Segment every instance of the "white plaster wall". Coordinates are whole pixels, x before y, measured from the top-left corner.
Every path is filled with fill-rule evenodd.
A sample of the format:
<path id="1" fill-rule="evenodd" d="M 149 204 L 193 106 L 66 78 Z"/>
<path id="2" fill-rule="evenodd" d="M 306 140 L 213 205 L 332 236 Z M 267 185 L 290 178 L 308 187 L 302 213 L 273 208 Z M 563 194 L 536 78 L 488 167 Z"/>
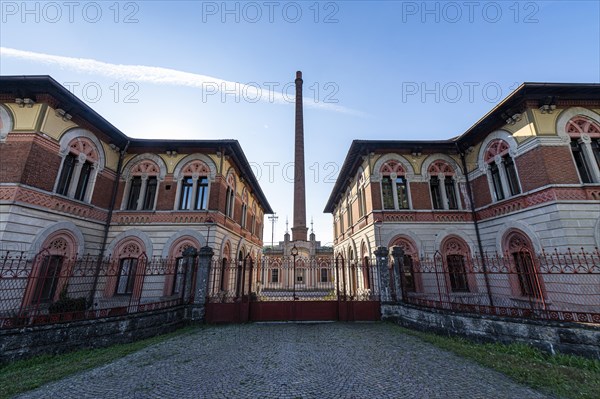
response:
<path id="1" fill-rule="evenodd" d="M 56 212 L 49 210 L 44 210 L 12 204 L 14 205 L 0 205 L 0 250 L 24 251 L 31 252 L 29 251 L 37 252 L 38 248 L 32 248 L 33 243 L 40 232 L 46 228 L 58 222 L 68 221 L 74 223 L 83 235 L 84 239 L 83 247 L 86 254 L 96 255 L 99 250 L 103 232 L 103 224 L 95 221 L 87 220 Z"/>
<path id="2" fill-rule="evenodd" d="M 538 251 L 542 248 L 548 251 L 552 251 L 556 248 L 559 252 L 563 252 L 570 248 L 574 250 L 582 247 L 588 252 L 598 245 L 595 236 L 596 224 L 600 216 L 600 204 L 596 203 L 568 202 L 562 202 L 531 208 L 493 219 L 480 222 L 480 228 L 484 250 L 488 252 L 501 251 L 500 243 L 502 235 L 511 227 L 518 228 L 528 233 L 527 228 L 532 233 L 530 238 Z"/>

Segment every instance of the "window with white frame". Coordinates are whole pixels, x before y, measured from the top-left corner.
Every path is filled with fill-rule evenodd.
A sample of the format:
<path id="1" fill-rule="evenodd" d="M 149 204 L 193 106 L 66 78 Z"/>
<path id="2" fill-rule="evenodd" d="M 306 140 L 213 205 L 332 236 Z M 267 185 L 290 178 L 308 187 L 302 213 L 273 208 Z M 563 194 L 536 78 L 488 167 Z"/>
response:
<path id="1" fill-rule="evenodd" d="M 320 281 L 321 283 L 325 283 L 329 282 L 329 272 L 327 268 L 321 268 L 320 271 Z"/>
<path id="2" fill-rule="evenodd" d="M 577 169 L 582 183 L 600 183 L 600 125 L 594 121 L 582 116 L 577 116 L 567 121 L 566 131 L 570 138 L 571 149 L 575 163 Z"/>
<path id="3" fill-rule="evenodd" d="M 357 195 L 359 215 L 359 219 L 366 215 L 366 205 L 365 184 L 365 180 L 363 174 L 364 173 L 360 173 L 357 179 Z"/>
<path id="4" fill-rule="evenodd" d="M 193 160 L 184 165 L 178 177 L 179 186 L 177 196 L 177 209 L 182 210 L 208 210 L 208 205 L 210 184 L 209 182 L 210 170 L 207 164 L 200 160 Z"/>
<path id="5" fill-rule="evenodd" d="M 91 198 L 94 180 L 97 173 L 98 167 L 99 154 L 95 144 L 89 139 L 85 137 L 76 137 L 69 142 L 66 148 L 63 149 L 63 159 L 55 188 L 56 193 L 62 195 L 81 201 L 89 202 Z"/>
<path id="6" fill-rule="evenodd" d="M 433 162 L 427 170 L 430 177 L 430 189 L 433 208 L 436 209 L 453 210 L 460 209 L 460 197 L 458 189 L 458 185 L 456 179 L 456 173 L 452 167 L 447 163 L 441 160 Z"/>
<path id="7" fill-rule="evenodd" d="M 398 161 L 391 160 L 382 165 L 380 172 L 382 176 L 381 187 L 383 206 L 384 209 L 396 210 L 409 209 L 409 186 L 406 178 L 406 174 L 404 168 Z"/>
<path id="8" fill-rule="evenodd" d="M 118 279 L 117 281 L 115 294 L 120 295 L 125 295 L 132 294 L 135 282 L 138 260 L 137 258 L 122 258 L 120 261 Z"/>
<path id="9" fill-rule="evenodd" d="M 152 210 L 155 208 L 158 185 L 158 178 L 160 173 L 160 169 L 156 162 L 148 159 L 144 159 L 134 164 L 128 171 L 126 180 L 125 197 L 126 200 L 124 209 L 129 210 Z"/>
<path id="10" fill-rule="evenodd" d="M 514 161 L 509 151 L 509 146 L 507 142 L 498 138 L 487 145 L 484 157 L 484 161 L 487 165 L 488 180 L 492 189 L 496 202 L 511 197 L 521 193 L 521 190 L 518 175 Z"/>
<path id="11" fill-rule="evenodd" d="M 242 228 L 246 228 L 247 222 L 247 216 L 248 198 L 248 194 L 246 188 L 244 188 L 242 195 L 242 204 L 241 219 L 240 224 Z"/>
<path id="12" fill-rule="evenodd" d="M 234 213 L 235 199 L 235 176 L 231 172 L 227 178 L 226 202 L 225 203 L 225 213 L 227 217 L 233 218 Z"/>
<path id="13" fill-rule="evenodd" d="M 348 226 L 349 228 L 353 226 L 352 206 L 351 203 L 350 199 L 350 195 L 349 194 L 346 200 L 346 210 Z"/>
<path id="14" fill-rule="evenodd" d="M 252 235 L 256 234 L 256 205 L 254 202 L 252 209 L 251 219 L 251 223 L 250 227 Z"/>
<path id="15" fill-rule="evenodd" d="M 271 283 L 278 283 L 279 281 L 279 269 L 272 269 L 271 272 Z"/>

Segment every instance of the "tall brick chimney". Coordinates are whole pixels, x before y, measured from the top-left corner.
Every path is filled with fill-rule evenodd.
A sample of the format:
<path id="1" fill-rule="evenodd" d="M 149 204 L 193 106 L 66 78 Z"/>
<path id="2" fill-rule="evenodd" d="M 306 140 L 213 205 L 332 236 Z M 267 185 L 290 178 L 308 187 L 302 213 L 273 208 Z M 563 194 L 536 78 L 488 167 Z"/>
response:
<path id="1" fill-rule="evenodd" d="M 295 110 L 295 156 L 294 160 L 295 164 L 294 173 L 294 211 L 292 233 L 292 237 L 293 241 L 307 241 L 306 212 L 305 183 L 304 146 L 303 117 L 303 104 L 302 87 L 303 83 L 301 71 L 297 71 L 295 82 L 296 89 Z"/>

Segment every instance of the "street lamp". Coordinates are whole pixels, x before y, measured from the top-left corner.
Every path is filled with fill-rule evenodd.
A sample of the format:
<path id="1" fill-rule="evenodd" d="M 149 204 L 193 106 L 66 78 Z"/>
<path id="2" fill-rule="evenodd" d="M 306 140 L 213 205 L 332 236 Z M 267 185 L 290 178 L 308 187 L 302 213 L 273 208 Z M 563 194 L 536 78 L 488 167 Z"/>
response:
<path id="1" fill-rule="evenodd" d="M 298 248 L 294 245 L 291 250 L 291 254 L 293 258 L 293 297 L 295 301 L 296 299 L 296 258 L 298 254 Z"/>
<path id="2" fill-rule="evenodd" d="M 212 228 L 215 224 L 214 220 L 212 218 L 208 218 L 205 222 L 207 225 L 207 232 L 206 243 L 206 247 L 209 247 L 210 238 L 210 234 L 211 226 Z"/>

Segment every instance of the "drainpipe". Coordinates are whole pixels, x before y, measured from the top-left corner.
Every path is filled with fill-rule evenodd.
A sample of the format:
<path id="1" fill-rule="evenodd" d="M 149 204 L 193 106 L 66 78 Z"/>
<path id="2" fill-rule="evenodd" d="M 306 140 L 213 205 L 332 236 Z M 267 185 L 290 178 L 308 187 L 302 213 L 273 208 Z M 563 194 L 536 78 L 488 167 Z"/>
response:
<path id="1" fill-rule="evenodd" d="M 484 274 L 484 278 L 490 306 L 494 307 L 493 298 L 491 292 L 487 267 L 487 264 L 484 255 L 483 247 L 477 218 L 471 185 L 464 152 L 460 148 L 457 141 L 455 143 L 457 151 L 460 156 L 462 165 L 466 179 L 467 194 L 469 198 L 471 213 L 475 229 L 479 252 L 481 258 L 481 262 Z"/>
<path id="2" fill-rule="evenodd" d="M 109 230 L 112 221 L 112 217 L 116 201 L 116 196 L 117 194 L 119 181 L 121 176 L 123 159 L 130 144 L 128 139 L 125 147 L 120 151 L 119 156 L 116 173 L 116 177 L 113 186 L 110 204 L 109 206 L 108 213 L 104 229 L 103 237 L 96 268 L 94 275 L 94 279 L 90 296 L 87 300 L 91 303 L 95 294 L 99 278 L 99 274 L 104 257 Z"/>

